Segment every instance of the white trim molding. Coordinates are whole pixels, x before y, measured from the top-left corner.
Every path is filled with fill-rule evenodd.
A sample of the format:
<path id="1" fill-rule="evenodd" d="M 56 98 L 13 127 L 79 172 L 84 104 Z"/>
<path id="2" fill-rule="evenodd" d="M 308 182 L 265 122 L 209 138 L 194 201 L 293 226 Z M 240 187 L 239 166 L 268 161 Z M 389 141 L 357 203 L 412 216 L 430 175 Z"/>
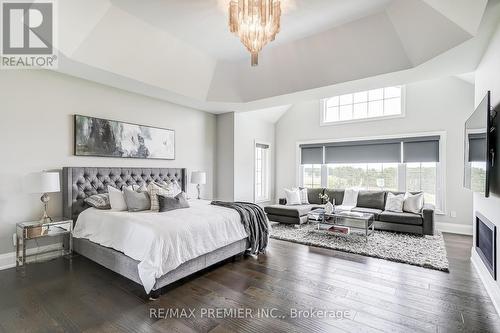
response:
<path id="1" fill-rule="evenodd" d="M 473 236 L 473 227 L 472 225 L 460 224 L 441 222 L 436 222 L 436 229 L 442 232 L 449 233 L 465 235 Z"/>
<path id="2" fill-rule="evenodd" d="M 473 247 L 471 250 L 471 261 L 479 276 L 481 281 L 483 284 L 498 314 L 500 315 L 500 287 L 496 282 L 491 276 L 489 272 L 485 267 L 476 251 Z"/>

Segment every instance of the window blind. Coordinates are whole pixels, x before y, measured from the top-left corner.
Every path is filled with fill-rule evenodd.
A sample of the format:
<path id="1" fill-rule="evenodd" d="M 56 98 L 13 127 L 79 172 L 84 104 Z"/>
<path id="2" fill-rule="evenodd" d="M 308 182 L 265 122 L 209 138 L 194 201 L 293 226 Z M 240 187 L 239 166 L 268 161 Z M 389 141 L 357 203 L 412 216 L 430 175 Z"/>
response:
<path id="1" fill-rule="evenodd" d="M 407 138 L 403 139 L 403 163 L 420 162 L 439 162 L 439 148 L 440 136 L 430 136 L 428 137 L 423 137 Z"/>
<path id="2" fill-rule="evenodd" d="M 338 163 L 399 163 L 401 160 L 401 140 L 394 140 L 373 140 L 367 141 L 345 142 L 327 144 L 325 148 L 325 162 L 333 164 Z"/>
<path id="3" fill-rule="evenodd" d="M 267 149 L 269 149 L 269 145 L 266 144 L 256 143 L 256 148 Z"/>
<path id="4" fill-rule="evenodd" d="M 302 145 L 300 146 L 301 150 L 301 164 L 324 164 L 323 155 L 323 145 Z"/>

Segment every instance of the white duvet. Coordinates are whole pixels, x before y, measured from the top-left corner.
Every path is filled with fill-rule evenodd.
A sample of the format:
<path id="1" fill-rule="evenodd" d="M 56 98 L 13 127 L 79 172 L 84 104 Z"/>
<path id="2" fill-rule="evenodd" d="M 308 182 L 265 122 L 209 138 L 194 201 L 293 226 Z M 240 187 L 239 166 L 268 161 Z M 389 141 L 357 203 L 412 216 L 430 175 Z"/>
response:
<path id="1" fill-rule="evenodd" d="M 189 200 L 190 208 L 176 210 L 162 213 L 149 211 L 141 212 L 122 212 L 89 208 L 80 214 L 73 231 L 73 237 L 84 238 L 101 245 L 115 249 L 140 262 L 138 268 L 140 278 L 147 293 L 151 291 L 157 279 L 185 262 L 247 237 L 246 233 L 237 212 L 228 208 L 210 205 L 210 201 L 198 200 Z"/>

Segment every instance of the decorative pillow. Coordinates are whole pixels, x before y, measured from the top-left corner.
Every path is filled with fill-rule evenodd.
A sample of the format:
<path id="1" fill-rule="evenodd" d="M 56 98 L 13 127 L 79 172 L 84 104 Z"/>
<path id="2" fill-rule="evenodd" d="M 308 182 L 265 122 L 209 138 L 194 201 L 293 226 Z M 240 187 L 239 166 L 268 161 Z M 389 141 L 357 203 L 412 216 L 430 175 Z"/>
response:
<path id="1" fill-rule="evenodd" d="M 396 195 L 390 192 L 387 195 L 387 197 L 385 209 L 387 211 L 403 213 L 404 194 L 402 194 Z"/>
<path id="2" fill-rule="evenodd" d="M 111 207 L 108 193 L 101 193 L 103 194 L 99 194 L 93 195 L 85 199 L 84 198 L 84 202 L 93 207 L 97 209 L 106 210 L 111 209 Z"/>
<path id="3" fill-rule="evenodd" d="M 358 195 L 359 191 L 354 189 L 346 189 L 344 193 L 343 202 L 342 201 L 342 206 L 354 206 L 354 208 L 357 204 Z"/>
<path id="4" fill-rule="evenodd" d="M 187 200 L 184 192 L 182 192 L 173 197 L 171 197 L 163 195 L 159 195 L 157 196 L 159 203 L 159 212 L 164 212 L 185 208 L 189 208 L 190 206 Z"/>
<path id="5" fill-rule="evenodd" d="M 125 188 L 123 192 L 126 204 L 129 212 L 135 212 L 147 210 L 151 209 L 151 202 L 147 191 L 137 191 L 141 189 L 139 188 L 135 191 L 129 188 Z"/>
<path id="6" fill-rule="evenodd" d="M 411 193 L 407 192 L 406 191 L 404 198 L 403 211 L 418 214 L 422 211 L 424 203 L 424 194 L 422 193 L 417 194 L 413 195 Z"/>
<path id="7" fill-rule="evenodd" d="M 297 189 L 291 189 L 294 190 L 298 190 L 299 192 L 299 193 L 301 204 L 309 204 L 308 195 L 308 193 L 307 188 L 299 188 Z"/>
<path id="8" fill-rule="evenodd" d="M 111 210 L 116 211 L 126 211 L 127 209 L 127 205 L 122 191 L 108 185 L 109 200 L 110 202 Z"/>
<path id="9" fill-rule="evenodd" d="M 170 184 L 165 187 L 160 186 L 156 183 L 153 182 L 148 185 L 148 191 L 151 203 L 151 208 L 149 208 L 153 211 L 159 211 L 159 208 L 158 195 L 162 195 L 170 197 L 174 197 L 178 194 L 172 185 L 171 187 Z"/>
<path id="10" fill-rule="evenodd" d="M 301 199 L 300 194 L 298 189 L 293 190 L 285 189 L 284 189 L 287 202 L 287 205 L 300 205 L 301 203 Z"/>

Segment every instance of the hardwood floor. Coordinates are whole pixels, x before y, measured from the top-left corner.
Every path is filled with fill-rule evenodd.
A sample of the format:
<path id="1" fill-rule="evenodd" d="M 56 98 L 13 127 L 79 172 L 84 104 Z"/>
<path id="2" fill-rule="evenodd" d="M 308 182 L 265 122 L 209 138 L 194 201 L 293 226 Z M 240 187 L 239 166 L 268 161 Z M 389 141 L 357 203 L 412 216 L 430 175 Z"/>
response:
<path id="1" fill-rule="evenodd" d="M 75 256 L 70 260 L 62 258 L 43 263 L 29 265 L 23 270 L 12 269 L 0 271 L 0 332 L 122 332 L 381 332 L 500 332 L 500 320 L 470 261 L 471 237 L 446 234 L 445 239 L 450 265 L 450 273 L 446 273 L 357 255 L 273 240 L 268 253 L 257 258 L 248 257 L 220 265 L 168 287 L 158 301 L 148 301 L 144 296 L 142 287 L 80 256 Z M 234 312 L 209 316 L 209 310 L 222 309 L 252 309 L 253 318 L 238 318 Z M 336 316 L 345 315 L 344 319 L 332 318 L 329 311 L 323 316 L 307 317 L 311 309 L 333 311 Z M 150 313 L 166 316 L 161 310 L 179 309 L 179 318 L 158 318 Z M 291 318 L 293 314 L 302 309 L 301 318 Z M 195 310 L 195 318 L 188 318 L 190 310 Z M 186 317 L 181 316 L 184 308 Z"/>

